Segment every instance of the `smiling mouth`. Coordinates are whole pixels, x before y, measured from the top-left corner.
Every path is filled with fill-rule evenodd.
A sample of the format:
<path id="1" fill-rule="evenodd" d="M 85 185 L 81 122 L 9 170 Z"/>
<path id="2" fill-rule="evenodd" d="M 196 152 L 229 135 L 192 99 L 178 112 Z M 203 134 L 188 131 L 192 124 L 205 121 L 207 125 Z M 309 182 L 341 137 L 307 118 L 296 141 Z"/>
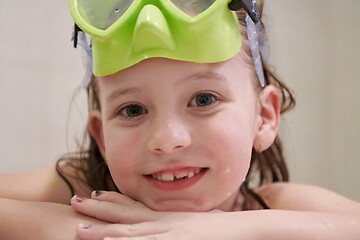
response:
<path id="1" fill-rule="evenodd" d="M 147 180 L 156 188 L 161 190 L 170 191 L 176 191 L 185 189 L 190 187 L 202 179 L 206 173 L 209 168 L 196 168 L 192 167 L 190 168 L 185 168 L 174 170 L 167 170 L 146 175 L 144 175 Z"/>
<path id="2" fill-rule="evenodd" d="M 192 178 L 198 174 L 204 169 L 201 168 L 197 168 L 190 171 L 186 171 L 174 173 L 166 172 L 158 173 L 150 175 L 155 179 L 159 181 L 169 182 Z"/>

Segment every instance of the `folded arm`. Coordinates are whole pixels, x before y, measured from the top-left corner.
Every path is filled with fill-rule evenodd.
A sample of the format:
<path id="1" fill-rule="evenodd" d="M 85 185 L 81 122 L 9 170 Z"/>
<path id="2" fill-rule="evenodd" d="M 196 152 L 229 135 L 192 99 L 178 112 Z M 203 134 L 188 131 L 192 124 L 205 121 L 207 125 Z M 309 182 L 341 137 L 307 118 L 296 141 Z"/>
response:
<path id="1" fill-rule="evenodd" d="M 72 210 L 70 206 L 62 204 L 13 200 L 0 198 L 0 239 L 24 240 L 29 239 L 34 239 L 45 240 L 51 239 L 55 240 L 60 239 L 68 240 L 77 239 L 76 234 L 76 228 L 80 223 L 95 224 L 103 224 L 103 222 L 77 213 Z"/>
<path id="2" fill-rule="evenodd" d="M 29 172 L 14 174 L 0 174 L 0 198 L 4 198 L 28 201 L 50 202 L 66 204 L 70 204 L 70 200 L 72 196 L 69 187 L 56 171 L 55 166 L 50 168 Z M 76 194 L 87 196 L 89 196 L 90 192 L 87 187 L 82 181 L 78 181 L 77 179 L 68 177 L 68 179 L 74 188 Z M 64 166 L 64 171 L 70 175 L 74 175 L 73 169 Z"/>
<path id="3" fill-rule="evenodd" d="M 114 223 L 100 226 L 94 225 L 84 227 L 78 226 L 77 231 L 81 239 L 88 240 L 102 239 L 106 237 L 136 237 L 136 239 L 220 239 L 278 239 L 357 239 L 360 234 L 360 204 L 324 189 L 310 186 L 287 184 L 275 184 L 259 190 L 259 194 L 266 199 L 273 210 L 265 210 L 230 212 L 184 213 L 176 212 L 155 212 L 145 206 L 119 194 L 106 192 L 98 196 L 93 193 L 93 199 L 85 199 L 79 202 L 73 197 L 72 204 L 73 208 L 81 213 Z"/>
<path id="4" fill-rule="evenodd" d="M 103 222 L 77 213 L 72 210 L 70 206 L 71 193 L 69 188 L 53 167 L 32 172 L 15 174 L 0 174 L 0 239 L 10 239 L 14 240 L 19 239 L 62 239 L 67 240 L 76 239 L 76 227 L 82 222 L 87 223 L 100 224 Z M 81 189 L 87 188 L 81 188 L 76 184 L 75 179 L 72 179 L 76 192 L 85 196 L 89 194 Z"/>

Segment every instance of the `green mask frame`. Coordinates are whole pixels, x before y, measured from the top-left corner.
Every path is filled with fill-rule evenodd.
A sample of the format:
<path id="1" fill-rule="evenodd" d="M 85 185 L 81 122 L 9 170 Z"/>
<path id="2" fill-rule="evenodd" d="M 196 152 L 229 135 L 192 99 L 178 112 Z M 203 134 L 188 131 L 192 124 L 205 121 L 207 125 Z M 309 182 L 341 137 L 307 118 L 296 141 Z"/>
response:
<path id="1" fill-rule="evenodd" d="M 129 67 L 147 58 L 162 57 L 177 60 L 189 61 L 199 63 L 210 63 L 224 61 L 232 57 L 240 50 L 241 42 L 240 27 L 235 13 L 228 8 L 229 0 L 70 0 L 71 13 L 78 27 L 92 37 L 93 70 L 94 76 L 103 76 L 112 74 Z M 201 2 L 202 8 L 198 9 L 188 5 L 189 2 Z"/>

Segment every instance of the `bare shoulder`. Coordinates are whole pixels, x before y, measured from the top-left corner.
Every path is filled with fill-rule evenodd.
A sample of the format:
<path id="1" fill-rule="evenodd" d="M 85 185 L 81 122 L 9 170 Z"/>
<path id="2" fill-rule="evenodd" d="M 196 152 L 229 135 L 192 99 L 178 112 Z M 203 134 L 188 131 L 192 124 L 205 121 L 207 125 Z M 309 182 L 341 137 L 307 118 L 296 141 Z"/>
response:
<path id="1" fill-rule="evenodd" d="M 54 165 L 54 167 L 39 170 L 30 172 L 14 174 L 0 174 L 0 198 L 5 198 L 29 201 L 36 201 L 69 204 L 72 196 L 70 189 L 64 180 L 60 177 Z M 75 192 L 80 194 L 85 195 L 86 191 L 82 190 L 83 188 L 79 187 L 77 181 L 70 179 L 70 184 L 72 184 L 75 190 Z"/>
<path id="2" fill-rule="evenodd" d="M 360 203 L 347 198 L 329 190 L 317 186 L 300 184 L 290 183 L 274 183 L 263 186 L 255 191 L 269 204 L 269 206 L 273 209 L 295 210 L 308 211 L 324 211 L 329 212 L 354 213 L 360 214 Z"/>

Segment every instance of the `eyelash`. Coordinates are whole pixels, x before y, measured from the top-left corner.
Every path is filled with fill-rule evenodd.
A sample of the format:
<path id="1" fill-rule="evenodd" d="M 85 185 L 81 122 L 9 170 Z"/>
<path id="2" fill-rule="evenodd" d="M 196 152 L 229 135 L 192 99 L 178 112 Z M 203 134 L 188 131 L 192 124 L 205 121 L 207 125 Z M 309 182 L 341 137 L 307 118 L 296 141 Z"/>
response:
<path id="1" fill-rule="evenodd" d="M 218 97 L 211 93 L 207 92 L 200 92 L 198 93 L 197 93 L 191 98 L 189 104 L 188 102 L 188 107 L 192 107 L 197 108 L 201 110 L 204 110 L 209 107 L 215 103 L 219 100 L 219 97 Z M 129 104 L 123 107 L 121 107 L 117 112 L 116 110 L 116 115 L 120 116 L 125 119 L 128 120 L 135 119 L 140 117 L 146 114 L 148 114 L 148 110 L 144 107 L 139 104 Z M 198 106 L 199 102 L 196 102 L 196 98 L 202 96 L 211 97 L 211 102 L 208 104 L 202 106 Z M 139 107 L 141 108 L 136 110 L 140 110 L 140 111 L 139 115 L 133 116 L 129 116 L 130 111 L 130 107 Z M 190 105 L 194 102 L 197 105 Z M 210 100 L 208 99 L 202 99 L 205 100 Z"/>
<path id="2" fill-rule="evenodd" d="M 192 107 L 196 107 L 201 109 L 202 110 L 207 108 L 211 106 L 218 101 L 219 101 L 219 97 L 218 97 L 215 95 L 211 93 L 207 92 L 198 92 L 200 93 L 196 93 L 191 99 L 188 105 L 188 106 Z M 194 105 L 196 106 L 191 106 L 191 103 L 196 100 L 197 97 L 201 97 L 199 96 L 206 96 L 211 98 L 211 103 L 208 104 L 204 106 Z"/>
<path id="3" fill-rule="evenodd" d="M 129 104 L 125 106 L 120 108 L 116 113 L 116 115 L 118 115 L 125 119 L 129 120 L 132 119 L 138 118 L 148 113 L 148 110 L 144 107 L 138 104 Z M 141 107 L 141 114 L 140 114 L 136 116 L 132 116 L 134 117 L 129 116 L 130 107 L 135 107 L 133 106 L 140 107 Z"/>

